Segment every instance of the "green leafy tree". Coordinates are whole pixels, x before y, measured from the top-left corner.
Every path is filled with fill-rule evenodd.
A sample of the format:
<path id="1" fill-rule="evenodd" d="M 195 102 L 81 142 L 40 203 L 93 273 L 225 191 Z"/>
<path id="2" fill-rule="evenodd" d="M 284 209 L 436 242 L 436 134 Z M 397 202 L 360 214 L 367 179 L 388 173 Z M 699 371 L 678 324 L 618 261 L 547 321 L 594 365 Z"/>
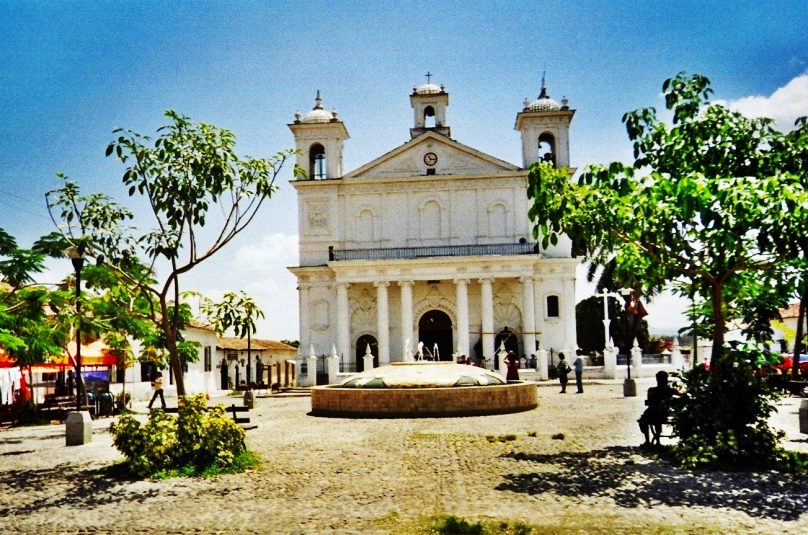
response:
<path id="1" fill-rule="evenodd" d="M 35 275 L 44 270 L 44 256 L 36 251 L 18 247 L 15 239 L 0 228 L 0 349 L 11 357 L 19 367 L 27 367 L 48 362 L 53 357 L 61 354 L 69 337 L 69 322 L 58 321 L 62 318 L 57 314 L 49 314 L 48 310 L 55 311 L 69 299 L 68 293 L 59 289 L 51 289 L 35 282 Z M 29 384 L 33 382 L 29 371 Z"/>
<path id="2" fill-rule="evenodd" d="M 204 123 L 195 123 L 174 111 L 166 111 L 170 124 L 160 128 L 155 139 L 127 130 L 116 130 L 118 137 L 108 145 L 106 155 L 115 155 L 125 166 L 122 180 L 131 196 L 137 195 L 145 198 L 155 225 L 152 230 L 142 231 L 125 225 L 133 214 L 101 193 L 83 197 L 77 185 L 69 180 L 48 195 L 48 205 L 61 234 L 72 243 L 86 243 L 87 253 L 103 260 L 133 295 L 146 296 L 150 306 L 149 319 L 160 333 L 156 346 L 164 347 L 176 381 L 178 395 L 184 396 L 183 358 L 196 358 L 196 352 L 182 338 L 182 330 L 190 318 L 190 312 L 180 299 L 182 276 L 221 250 L 247 226 L 276 189 L 275 180 L 291 151 L 279 152 L 269 159 L 239 157 L 235 151 L 235 137 L 232 132 Z M 133 266 L 143 265 L 141 269 L 131 272 Z M 205 226 L 212 221 L 216 221 L 216 227 Z"/>
<path id="3" fill-rule="evenodd" d="M 741 310 L 752 302 L 750 281 L 779 277 L 789 256 L 761 238 L 761 229 L 806 227 L 805 211 L 784 211 L 784 198 L 804 206 L 807 196 L 799 177 L 784 163 L 784 136 L 773 128 L 771 119 L 751 119 L 709 101 L 709 80 L 702 76 L 680 74 L 662 84 L 667 107 L 673 114 L 672 126 L 658 120 L 654 108 L 642 108 L 622 117 L 634 147 L 635 162 L 630 166 L 619 162 L 588 167 L 576 183 L 569 182 L 569 171 L 538 163 L 530 169 L 528 194 L 532 201 L 529 215 L 535 223 L 534 236 L 542 236 L 543 245 L 556 242 L 561 232 L 570 236 L 576 249 L 602 265 L 614 259 L 616 279 L 636 279 L 643 293 L 654 293 L 667 287 L 683 295 L 692 295 L 709 303 L 713 342 L 712 360 L 720 360 L 728 318 L 742 316 Z M 728 295 L 739 295 L 739 289 L 745 287 L 744 302 L 733 301 Z"/>
<path id="4" fill-rule="evenodd" d="M 256 331 L 255 320 L 264 317 L 264 313 L 257 305 L 254 300 L 242 291 L 238 292 L 226 292 L 220 302 L 215 302 L 208 298 L 202 298 L 201 311 L 214 326 L 218 334 L 223 334 L 231 328 L 237 337 L 242 338 L 247 337 L 247 383 L 251 382 L 251 337 Z"/>
<path id="5" fill-rule="evenodd" d="M 751 347 L 724 347 L 724 336 L 729 318 L 745 318 L 750 336 L 765 340 L 769 322 L 786 297 L 794 293 L 795 270 L 804 265 L 803 250 L 790 233 L 806 234 L 808 205 L 804 174 L 794 163 L 794 154 L 804 154 L 805 133 L 782 135 L 768 118 L 751 119 L 709 101 L 709 81 L 704 76 L 680 74 L 662 84 L 667 108 L 673 113 L 672 126 L 657 120 L 655 110 L 646 107 L 623 116 L 634 150 L 634 164 L 590 165 L 575 184 L 569 180 L 569 171 L 536 164 L 529 173 L 530 216 L 535 223 L 534 234 L 542 236 L 543 244 L 556 242 L 561 232 L 570 235 L 574 248 L 601 265 L 614 260 L 616 280 L 633 277 L 645 292 L 655 292 L 667 287 L 694 300 L 691 312 L 700 316 L 699 332 L 713 337 L 710 373 L 699 367 L 683 374 L 684 394 L 678 403 L 673 422 L 681 443 L 675 450 L 681 464 L 693 466 L 782 466 L 786 456 L 776 445 L 778 436 L 767 427 L 773 393 L 753 371 L 770 361 L 770 353 Z"/>

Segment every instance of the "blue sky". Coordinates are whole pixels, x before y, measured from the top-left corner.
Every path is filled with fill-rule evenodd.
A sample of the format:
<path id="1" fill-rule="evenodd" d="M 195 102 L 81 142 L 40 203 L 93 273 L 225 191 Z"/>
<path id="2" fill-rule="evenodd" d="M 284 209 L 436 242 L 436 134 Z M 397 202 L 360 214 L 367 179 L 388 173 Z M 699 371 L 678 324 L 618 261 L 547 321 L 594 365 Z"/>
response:
<path id="1" fill-rule="evenodd" d="M 105 191 L 121 202 L 131 203 L 120 183 L 121 164 L 103 155 L 115 127 L 126 127 L 149 135 L 165 122 L 163 111 L 170 109 L 235 131 L 241 153 L 264 157 L 294 144 L 287 126 L 296 112 L 311 109 L 316 90 L 321 89 L 327 109 L 337 108 L 351 135 L 345 149 L 346 172 L 405 142 L 412 122 L 408 95 L 429 70 L 451 95 L 447 119 L 456 140 L 520 165 L 519 138 L 512 125 L 525 97 L 536 98 L 544 70 L 551 97 L 567 96 L 576 113 L 571 130 L 571 158 L 575 166 L 630 158 L 630 147 L 620 120 L 623 113 L 641 106 L 660 106 L 661 81 L 683 70 L 709 76 L 717 97 L 751 114 L 775 115 L 786 128 L 798 114 L 808 115 L 808 11 L 804 2 L 420 2 L 149 2 L 142 1 L 46 2 L 4 0 L 0 4 L 0 199 L 4 208 L 0 224 L 24 246 L 53 229 L 44 206 L 44 193 L 58 185 L 54 172 L 63 172 L 79 182 L 85 192 Z M 184 282 L 186 286 L 214 295 L 223 291 L 243 289 L 255 297 L 268 316 L 260 325 L 258 337 L 297 339 L 297 300 L 294 279 L 284 268 L 296 263 L 296 201 L 285 173 L 280 190 L 248 232 Z M 651 325 L 661 330 L 681 326 L 674 301 L 663 299 L 649 306 Z M 70 270 L 66 262 L 47 275 L 58 279 Z"/>

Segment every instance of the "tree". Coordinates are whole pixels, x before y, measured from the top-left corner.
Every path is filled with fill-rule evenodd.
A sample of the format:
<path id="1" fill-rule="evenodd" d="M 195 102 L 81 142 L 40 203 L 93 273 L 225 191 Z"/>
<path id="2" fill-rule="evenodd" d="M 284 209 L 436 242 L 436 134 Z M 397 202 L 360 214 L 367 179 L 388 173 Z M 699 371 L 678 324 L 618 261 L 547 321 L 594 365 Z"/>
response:
<path id="1" fill-rule="evenodd" d="M 214 326 L 217 333 L 222 334 L 232 328 L 239 338 L 247 337 L 247 384 L 251 383 L 251 335 L 256 332 L 255 319 L 264 318 L 264 313 L 250 297 L 242 291 L 225 293 L 221 301 L 217 303 L 207 298 L 202 299 L 201 311 Z"/>
<path id="2" fill-rule="evenodd" d="M 178 395 L 184 396 L 183 359 L 194 358 L 195 351 L 183 351 L 182 330 L 191 313 L 180 301 L 180 277 L 224 248 L 252 221 L 261 207 L 276 189 L 275 180 L 291 151 L 277 153 L 269 159 L 239 157 L 235 151 L 235 137 L 232 132 L 204 123 L 192 123 L 188 118 L 169 110 L 165 114 L 171 123 L 159 129 L 155 139 L 127 130 L 116 130 L 118 137 L 109 144 L 105 154 L 115 156 L 126 166 L 122 179 L 130 196 L 139 195 L 145 197 L 155 225 L 153 230 L 140 232 L 123 224 L 134 217 L 130 211 L 121 207 L 101 193 L 82 197 L 75 182 L 66 180 L 63 187 L 48 193 L 48 206 L 54 221 L 61 220 L 60 234 L 72 243 L 85 243 L 88 254 L 101 258 L 133 295 L 143 296 L 150 304 L 148 318 L 161 333 L 160 343 L 165 347 L 176 382 Z M 221 214 L 216 228 L 204 230 L 210 215 L 211 220 Z M 142 269 L 132 270 L 143 257 Z M 157 277 L 161 269 L 166 275 Z"/>
<path id="3" fill-rule="evenodd" d="M 711 91 L 707 77 L 680 74 L 662 84 L 667 107 L 673 114 L 672 126 L 658 121 L 654 108 L 642 108 L 622 117 L 634 147 L 635 162 L 631 165 L 616 162 L 606 165 L 592 165 L 584 171 L 576 184 L 569 181 L 569 170 L 552 168 L 549 164 L 534 164 L 529 173 L 530 218 L 534 221 L 534 236 L 542 236 L 543 245 L 556 242 L 560 233 L 569 235 L 575 248 L 602 265 L 614 258 L 616 279 L 635 279 L 644 293 L 654 293 L 666 287 L 682 295 L 694 295 L 709 303 L 713 361 L 720 360 L 728 318 L 737 317 L 754 299 L 752 281 L 780 277 L 792 256 L 761 236 L 776 229 L 806 228 L 805 210 L 784 210 L 787 204 L 806 206 L 806 189 L 787 162 L 786 155 L 795 150 L 786 137 L 773 128 L 771 119 L 750 119 L 708 100 Z"/>
<path id="4" fill-rule="evenodd" d="M 34 276 L 44 270 L 44 256 L 36 251 L 18 247 L 15 239 L 0 228 L 0 348 L 15 360 L 17 367 L 29 367 L 29 384 L 34 382 L 30 372 L 30 366 L 46 363 L 50 358 L 61 354 L 69 337 L 70 323 L 57 312 L 69 298 L 68 293 L 58 288 L 52 289 L 36 283 Z M 54 314 L 48 314 L 47 310 L 53 310 Z"/>

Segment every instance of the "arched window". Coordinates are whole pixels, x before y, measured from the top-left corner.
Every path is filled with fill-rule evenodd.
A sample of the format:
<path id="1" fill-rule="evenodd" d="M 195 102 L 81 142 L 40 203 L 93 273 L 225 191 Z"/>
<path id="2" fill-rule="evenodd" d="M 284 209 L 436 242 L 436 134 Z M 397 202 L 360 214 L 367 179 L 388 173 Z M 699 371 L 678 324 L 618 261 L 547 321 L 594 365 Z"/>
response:
<path id="1" fill-rule="evenodd" d="M 325 148 L 321 144 L 315 143 L 310 147 L 309 154 L 309 177 L 313 179 L 323 179 L 327 177 Z"/>
<path id="2" fill-rule="evenodd" d="M 554 137 L 548 133 L 544 133 L 540 135 L 538 142 L 538 157 L 540 161 L 551 163 L 554 167 L 556 164 L 556 150 Z"/>
<path id="3" fill-rule="evenodd" d="M 560 317 L 559 299 L 558 295 L 548 295 L 546 298 L 546 316 L 549 318 L 556 318 Z"/>
<path id="4" fill-rule="evenodd" d="M 431 106 L 426 106 L 424 110 L 424 126 L 427 128 L 434 128 L 436 125 L 436 120 L 434 108 Z"/>
<path id="5" fill-rule="evenodd" d="M 441 217 L 442 217 L 440 204 L 434 200 L 429 200 L 420 207 L 420 239 L 434 239 L 442 237 Z"/>

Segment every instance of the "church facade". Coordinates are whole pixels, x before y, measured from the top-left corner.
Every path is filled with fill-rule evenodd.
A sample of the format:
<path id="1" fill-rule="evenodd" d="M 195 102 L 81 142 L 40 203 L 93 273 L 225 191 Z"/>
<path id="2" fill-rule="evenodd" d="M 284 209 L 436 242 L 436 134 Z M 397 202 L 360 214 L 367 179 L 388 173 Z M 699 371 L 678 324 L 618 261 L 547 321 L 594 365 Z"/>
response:
<path id="1" fill-rule="evenodd" d="M 569 166 L 569 126 L 575 111 L 549 97 L 543 82 L 538 100 L 526 101 L 516 116 L 515 127 L 521 134 L 523 162 L 517 166 L 454 140 L 447 119 L 449 95 L 443 86 L 429 83 L 414 88 L 409 96 L 414 118 L 408 142 L 351 171 L 343 173 L 343 147 L 350 134 L 337 113 L 325 111 L 318 91 L 314 108 L 289 124 L 299 151 L 297 165 L 307 171 L 307 178 L 291 181 L 297 193 L 300 265 L 288 268 L 297 278 L 299 294 L 300 358 L 337 352 L 343 371 L 361 371 L 369 347 L 376 365 L 411 359 L 420 346 L 426 358 L 447 360 L 463 354 L 492 369 L 497 366 L 495 354 L 500 345 L 528 358 L 540 348 L 571 352 L 577 348 L 575 322 L 575 271 L 578 260 L 571 256 L 568 240 L 542 250 L 532 237 L 526 192 L 528 168 L 538 160 L 552 161 L 556 166 Z"/>

